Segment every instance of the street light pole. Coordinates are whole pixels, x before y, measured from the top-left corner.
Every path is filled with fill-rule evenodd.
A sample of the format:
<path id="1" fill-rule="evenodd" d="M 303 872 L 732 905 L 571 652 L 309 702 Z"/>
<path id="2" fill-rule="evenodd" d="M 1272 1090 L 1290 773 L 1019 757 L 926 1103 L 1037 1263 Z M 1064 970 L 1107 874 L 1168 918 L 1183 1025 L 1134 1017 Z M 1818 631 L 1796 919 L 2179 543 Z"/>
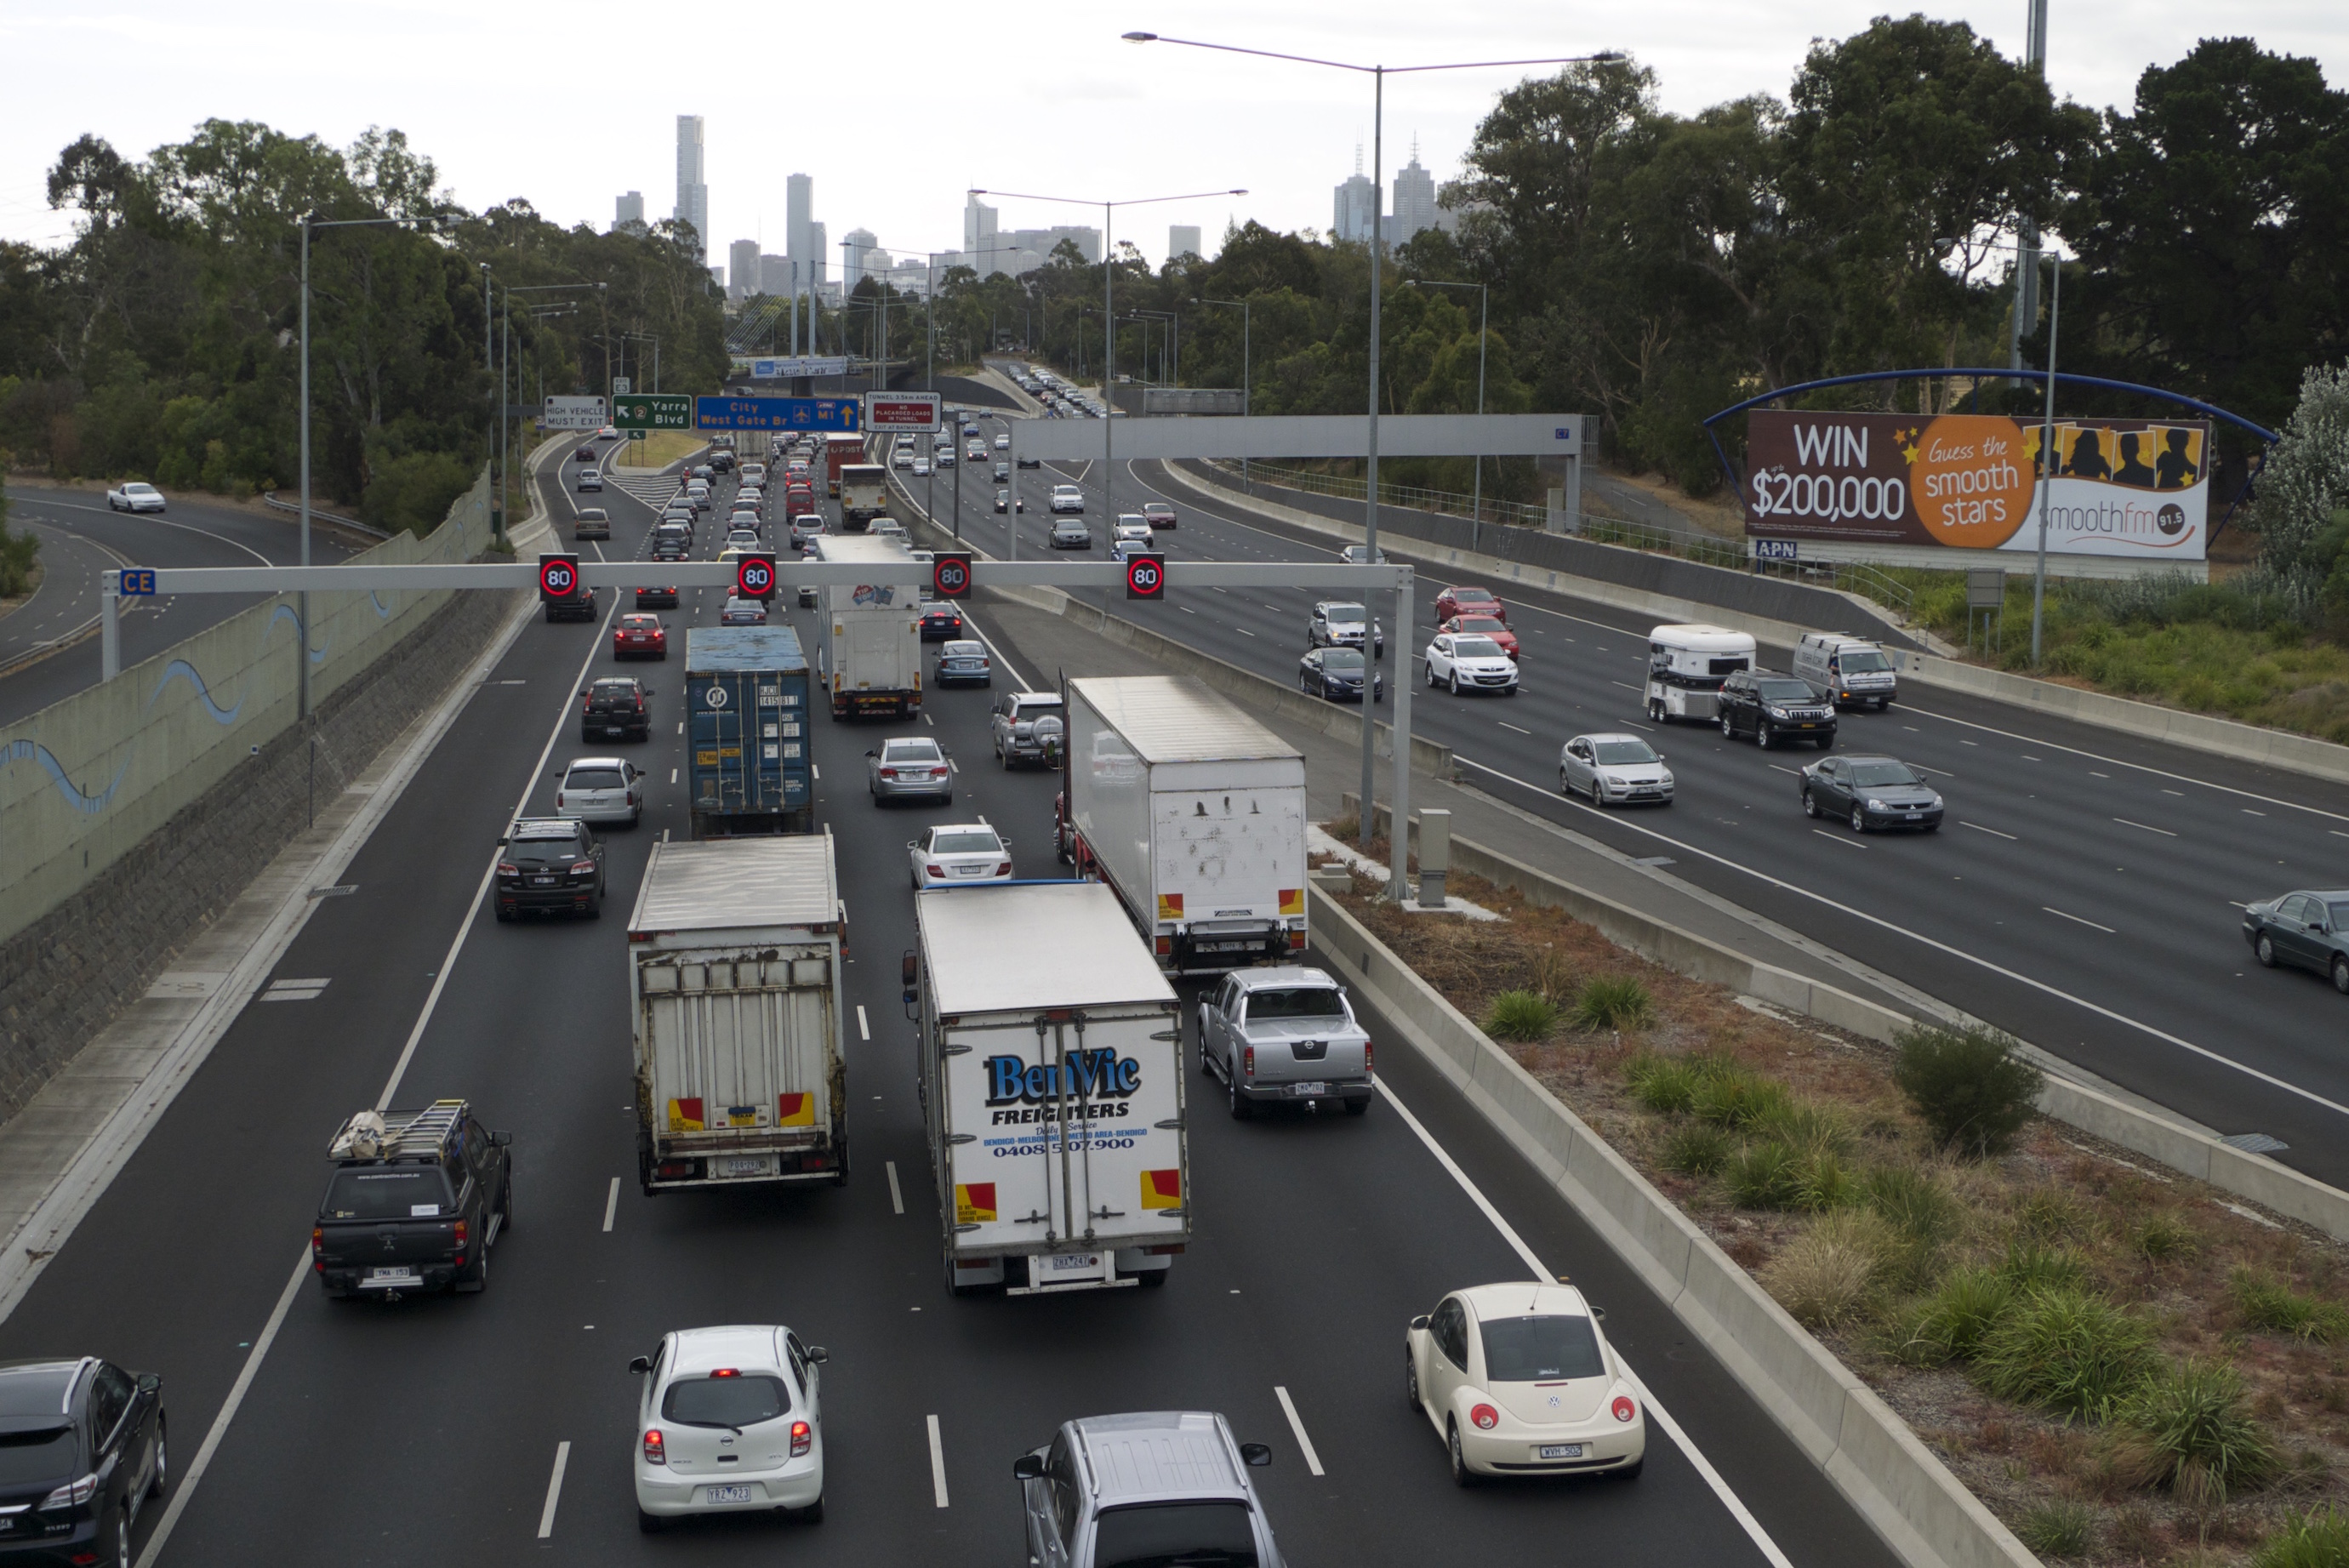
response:
<path id="1" fill-rule="evenodd" d="M 1479 343 L 1479 373 L 1476 413 L 1482 418 L 1485 408 L 1485 381 L 1489 294 L 1488 285 L 1482 283 L 1471 284 L 1433 280 L 1407 280 L 1415 286 L 1431 286 L 1477 289 L 1480 293 Z M 1481 453 L 1480 449 L 1475 456 L 1475 480 L 1472 502 L 1472 552 L 1479 548 L 1481 516 Z"/>
<path id="2" fill-rule="evenodd" d="M 2051 285 L 2045 397 L 2040 452 L 2041 484 L 2032 619 L 2032 662 L 2034 671 L 2041 668 L 2044 596 L 2045 581 L 2048 508 L 2056 470 L 2053 430 L 2053 417 L 2056 380 L 2057 338 L 2060 313 L 2061 252 L 2049 252 L 2053 274 Z"/>

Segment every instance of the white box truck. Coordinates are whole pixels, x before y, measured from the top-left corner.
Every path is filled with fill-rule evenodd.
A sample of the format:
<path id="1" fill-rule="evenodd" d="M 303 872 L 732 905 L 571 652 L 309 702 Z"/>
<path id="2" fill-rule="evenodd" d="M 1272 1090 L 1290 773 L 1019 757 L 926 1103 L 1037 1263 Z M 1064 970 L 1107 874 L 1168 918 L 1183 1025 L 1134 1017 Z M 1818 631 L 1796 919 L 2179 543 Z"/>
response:
<path id="1" fill-rule="evenodd" d="M 921 582 L 928 574 L 901 541 L 891 536 L 845 535 L 822 539 L 820 559 L 826 562 L 860 562 L 874 566 L 884 582 L 825 584 L 818 623 L 817 669 L 835 719 L 872 713 L 910 717 L 922 702 Z"/>
<path id="2" fill-rule="evenodd" d="M 1062 858 L 1112 890 L 1164 971 L 1172 974 L 1214 973 L 1264 960 L 1284 961 L 1306 947 L 1306 778 L 1301 752 L 1202 684 L 1186 676 L 1081 677 L 1066 683 L 1066 779 L 1057 808 L 1057 848 Z"/>
<path id="3" fill-rule="evenodd" d="M 919 949 L 904 959 L 909 1006 L 918 1001 L 917 1078 L 943 1227 L 945 1283 L 956 1294 L 997 1284 L 1018 1295 L 1161 1284 L 1191 1234 L 1179 1001 L 1101 884 L 1069 882 L 934 888 L 916 894 Z"/>
<path id="4" fill-rule="evenodd" d="M 844 910 L 839 896 L 833 840 L 828 830 L 820 836 L 655 843 L 629 923 L 628 939 L 640 1180 L 645 1192 L 749 1183 L 823 1181 L 844 1184 L 849 1171 L 844 1054 L 841 1006 Z"/>

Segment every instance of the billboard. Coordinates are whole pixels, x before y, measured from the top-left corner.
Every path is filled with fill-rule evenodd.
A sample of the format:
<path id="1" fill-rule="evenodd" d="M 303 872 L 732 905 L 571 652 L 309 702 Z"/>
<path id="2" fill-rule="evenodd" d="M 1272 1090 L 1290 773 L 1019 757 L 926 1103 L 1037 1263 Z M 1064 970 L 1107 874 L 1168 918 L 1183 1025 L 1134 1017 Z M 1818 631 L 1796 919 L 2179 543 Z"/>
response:
<path id="1" fill-rule="evenodd" d="M 1857 414 L 1757 408 L 1750 416 L 1744 514 L 1748 538 L 1811 539 L 1831 542 L 2030 552 L 2039 545 L 2043 424 L 1989 415 Z M 2054 478 L 2046 500 L 2046 548 L 2053 552 L 2187 562 L 2204 560 L 2209 530 L 2210 426 L 2203 421 L 2151 421 L 2061 418 L 2054 424 Z"/>

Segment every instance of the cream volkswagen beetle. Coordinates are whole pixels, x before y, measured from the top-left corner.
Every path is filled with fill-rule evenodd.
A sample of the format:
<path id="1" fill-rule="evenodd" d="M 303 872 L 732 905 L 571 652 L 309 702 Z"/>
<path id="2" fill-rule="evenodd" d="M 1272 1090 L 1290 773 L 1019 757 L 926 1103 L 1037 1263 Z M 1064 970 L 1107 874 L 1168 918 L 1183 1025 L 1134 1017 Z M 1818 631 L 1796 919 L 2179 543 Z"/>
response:
<path id="1" fill-rule="evenodd" d="M 1570 1285 L 1528 1283 L 1480 1285 L 1447 1295 L 1432 1314 L 1413 1319 L 1406 1335 L 1408 1398 L 1445 1442 L 1454 1482 L 1466 1487 L 1485 1477 L 1598 1472 L 1632 1478 L 1643 1468 L 1646 1432 L 1643 1403 L 1599 1326 L 1599 1314 Z"/>

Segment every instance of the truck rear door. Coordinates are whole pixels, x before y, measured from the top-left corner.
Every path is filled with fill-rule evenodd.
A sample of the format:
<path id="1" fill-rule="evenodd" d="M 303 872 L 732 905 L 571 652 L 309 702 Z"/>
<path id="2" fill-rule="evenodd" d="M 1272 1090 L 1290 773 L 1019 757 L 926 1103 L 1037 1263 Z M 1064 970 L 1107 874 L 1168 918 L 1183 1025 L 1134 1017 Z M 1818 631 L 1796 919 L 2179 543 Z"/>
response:
<path id="1" fill-rule="evenodd" d="M 1206 955 L 1261 952 L 1268 934 L 1304 913 L 1304 799 L 1302 788 L 1257 787 L 1208 791 L 1164 790 L 1153 795 L 1154 874 L 1162 912 L 1169 897 L 1192 933 L 1194 952 Z"/>
<path id="2" fill-rule="evenodd" d="M 682 952 L 642 954 L 638 959 L 644 1038 L 650 1042 L 648 1097 L 657 1140 L 666 1149 L 700 1152 L 712 1161 L 709 1173 L 717 1178 L 778 1174 L 776 1150 L 814 1144 L 829 1136 L 834 1115 L 829 1043 L 834 1037 L 830 957 L 826 947 L 809 944 L 781 946 L 750 954 Z"/>

